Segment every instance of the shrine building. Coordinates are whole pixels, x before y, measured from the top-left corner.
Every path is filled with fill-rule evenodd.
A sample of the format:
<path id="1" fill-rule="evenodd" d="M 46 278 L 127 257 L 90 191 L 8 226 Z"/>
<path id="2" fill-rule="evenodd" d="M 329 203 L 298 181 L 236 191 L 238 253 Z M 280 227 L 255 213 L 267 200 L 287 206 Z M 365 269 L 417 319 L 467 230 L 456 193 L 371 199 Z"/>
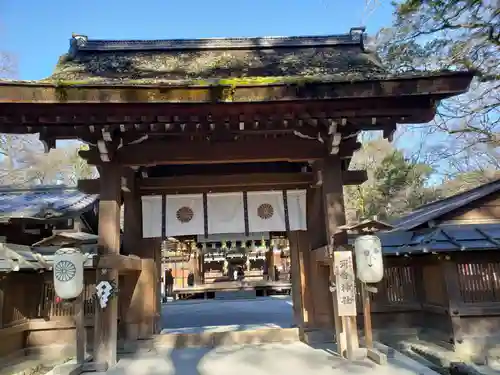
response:
<path id="1" fill-rule="evenodd" d="M 466 92 L 474 75 L 469 72 L 445 71 L 394 74 L 386 70 L 374 52 L 365 45 L 364 28 L 353 28 L 347 34 L 326 36 L 201 39 L 197 40 L 94 40 L 83 35 L 73 35 L 68 53 L 60 57 L 53 74 L 41 81 L 0 81 L 0 132 L 15 134 L 38 133 L 47 151 L 56 146 L 56 141 L 77 139 L 89 145 L 89 149 L 80 151 L 80 157 L 99 169 L 100 179 L 79 181 L 79 189 L 86 194 L 99 194 L 98 259 L 96 282 L 111 281 L 116 285 L 120 276 L 119 293 L 111 298 L 105 308 L 97 308 L 94 329 L 94 361 L 112 366 L 116 363 L 117 342 L 119 335 L 131 341 L 157 334 L 160 303 L 161 242 L 170 236 L 228 236 L 232 233 L 278 232 L 286 235 L 289 243 L 295 318 L 300 331 L 334 329 L 340 352 L 357 341 L 357 333 L 347 334 L 348 327 L 355 325 L 356 316 L 341 316 L 335 290 L 328 287 L 334 278 L 331 251 L 347 243 L 347 234 L 338 228 L 345 224 L 343 185 L 361 185 L 367 178 L 366 171 L 350 169 L 352 154 L 362 146 L 357 138 L 361 131 L 382 131 L 385 138 L 391 139 L 398 125 L 426 123 L 433 119 L 440 101 Z M 123 250 L 120 254 L 120 208 L 124 202 Z"/>

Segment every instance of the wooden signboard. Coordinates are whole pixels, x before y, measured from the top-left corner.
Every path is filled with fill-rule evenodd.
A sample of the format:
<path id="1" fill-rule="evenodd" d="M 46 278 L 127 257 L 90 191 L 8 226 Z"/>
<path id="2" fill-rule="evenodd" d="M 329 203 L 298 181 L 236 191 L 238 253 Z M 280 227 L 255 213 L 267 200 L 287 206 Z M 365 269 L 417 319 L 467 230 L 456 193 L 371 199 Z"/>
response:
<path id="1" fill-rule="evenodd" d="M 336 278 L 336 285 L 338 308 L 338 316 L 357 316 L 356 307 L 356 292 L 355 275 L 353 265 L 353 257 L 351 251 L 334 251 L 334 263 Z"/>

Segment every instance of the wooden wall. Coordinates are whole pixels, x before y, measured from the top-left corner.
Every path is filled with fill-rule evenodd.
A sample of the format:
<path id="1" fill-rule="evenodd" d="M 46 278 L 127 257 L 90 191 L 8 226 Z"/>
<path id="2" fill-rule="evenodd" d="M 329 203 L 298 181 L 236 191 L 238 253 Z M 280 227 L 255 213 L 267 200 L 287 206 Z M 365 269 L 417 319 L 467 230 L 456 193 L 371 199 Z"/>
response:
<path id="1" fill-rule="evenodd" d="M 473 202 L 438 219 L 443 222 L 449 222 L 469 224 L 473 224 L 489 222 L 500 222 L 500 193 L 494 194 Z"/>

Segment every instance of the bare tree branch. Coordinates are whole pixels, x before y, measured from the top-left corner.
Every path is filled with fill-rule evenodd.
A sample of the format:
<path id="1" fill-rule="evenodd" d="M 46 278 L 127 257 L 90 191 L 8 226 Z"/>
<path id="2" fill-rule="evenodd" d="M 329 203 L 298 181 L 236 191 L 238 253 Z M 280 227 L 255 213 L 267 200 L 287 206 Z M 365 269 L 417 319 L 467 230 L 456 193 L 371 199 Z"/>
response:
<path id="1" fill-rule="evenodd" d="M 424 147 L 419 154 L 435 154 L 431 157 L 442 162 L 445 158 L 453 167 L 461 164 L 465 155 L 481 161 L 481 163 L 471 162 L 470 164 L 487 164 L 486 169 L 496 167 L 500 164 L 500 88 L 500 14 L 497 1 L 465 0 L 405 0 L 395 5 L 395 20 L 392 28 L 381 30 L 373 42 L 388 68 L 396 72 L 413 71 L 469 69 L 476 72 L 477 77 L 474 81 L 469 93 L 441 102 L 435 120 L 425 127 L 435 129 L 434 133 L 421 129 L 422 133 L 428 135 L 423 144 L 430 144 L 429 139 L 439 136 L 448 147 Z M 461 161 L 455 164 L 454 159 Z"/>

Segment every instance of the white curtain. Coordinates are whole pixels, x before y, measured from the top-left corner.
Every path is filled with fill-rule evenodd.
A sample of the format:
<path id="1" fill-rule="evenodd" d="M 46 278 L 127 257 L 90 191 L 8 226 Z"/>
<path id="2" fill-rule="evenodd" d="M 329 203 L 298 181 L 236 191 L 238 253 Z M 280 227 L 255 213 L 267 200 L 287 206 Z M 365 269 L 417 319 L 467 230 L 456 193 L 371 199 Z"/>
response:
<path id="1" fill-rule="evenodd" d="M 245 223 L 244 212 L 243 193 L 240 192 L 236 193 L 219 193 L 207 194 L 207 202 L 208 230 L 209 234 L 226 233 L 240 233 L 245 232 Z"/>
<path id="2" fill-rule="evenodd" d="M 166 200 L 166 236 L 172 236 L 193 235 L 204 234 L 204 222 L 203 199 L 203 194 L 187 194 L 185 195 L 167 195 Z"/>
<path id="3" fill-rule="evenodd" d="M 283 194 L 280 190 L 279 192 L 248 192 L 248 213 L 249 231 L 252 232 L 277 231 L 286 231 Z"/>
<path id="4" fill-rule="evenodd" d="M 306 190 L 291 190 L 287 192 L 287 200 L 289 221 L 290 231 L 298 230 L 307 230 L 306 209 Z"/>
<path id="5" fill-rule="evenodd" d="M 142 196 L 142 218 L 143 234 L 143 238 L 154 238 L 162 236 L 162 196 Z"/>

